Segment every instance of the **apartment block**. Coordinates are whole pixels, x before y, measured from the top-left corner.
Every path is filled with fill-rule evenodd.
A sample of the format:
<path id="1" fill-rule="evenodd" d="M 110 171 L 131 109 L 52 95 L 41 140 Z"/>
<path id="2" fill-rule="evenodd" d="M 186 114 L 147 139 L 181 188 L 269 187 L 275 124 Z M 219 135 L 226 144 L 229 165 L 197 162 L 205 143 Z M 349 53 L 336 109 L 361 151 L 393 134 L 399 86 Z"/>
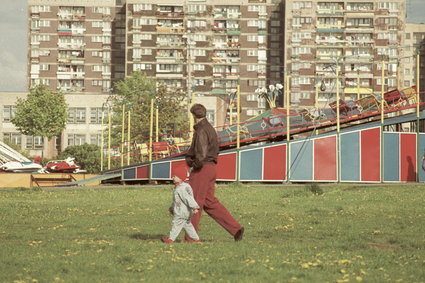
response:
<path id="1" fill-rule="evenodd" d="M 309 1 L 286 0 L 285 19 L 285 70 L 291 77 L 291 103 L 296 106 L 313 105 L 315 101 L 315 84 L 322 85 L 318 92 L 318 101 L 323 107 L 336 99 L 338 78 L 341 98 L 350 99 L 355 99 L 373 93 L 379 96 L 383 82 L 386 91 L 400 86 L 404 62 L 399 60 L 404 56 L 405 49 L 401 48 L 404 44 L 405 8 L 405 0 L 379 1 L 362 1 L 358 0 L 330 1 L 313 0 Z M 382 61 L 384 61 L 384 83 L 382 79 Z"/>
<path id="2" fill-rule="evenodd" d="M 125 20 L 125 15 L 121 1 L 109 0 L 72 1 L 62 0 L 28 0 L 28 7 L 29 46 L 28 55 L 28 83 L 29 87 L 42 83 L 54 90 L 60 90 L 66 93 L 109 93 L 114 81 L 124 78 Z"/>
<path id="3" fill-rule="evenodd" d="M 258 114 L 266 109 L 265 99 L 258 99 L 255 90 L 268 84 L 283 83 L 283 37 L 282 20 L 284 13 L 281 1 L 261 0 L 238 0 L 231 3 L 223 0 L 210 0 L 194 1 L 176 0 L 172 2 L 165 0 L 128 0 L 126 6 L 127 23 L 126 74 L 140 69 L 157 80 L 158 84 L 163 84 L 185 95 L 188 99 L 206 96 L 216 96 L 229 101 L 229 96 L 236 91 L 236 87 L 240 84 L 242 112 L 242 118 L 248 118 Z"/>
<path id="4" fill-rule="evenodd" d="M 417 55 L 420 54 L 420 67 L 419 71 L 420 89 L 421 93 L 425 88 L 425 81 L 424 77 L 425 71 L 425 56 L 424 52 L 425 40 L 425 24 L 415 24 L 407 23 L 405 27 L 405 35 L 404 46 L 402 46 L 405 52 L 405 56 L 401 59 L 404 63 L 404 67 L 402 71 L 404 79 L 402 83 L 404 87 L 411 85 L 416 85 L 418 77 L 417 68 Z M 423 94 L 421 98 L 424 98 Z"/>

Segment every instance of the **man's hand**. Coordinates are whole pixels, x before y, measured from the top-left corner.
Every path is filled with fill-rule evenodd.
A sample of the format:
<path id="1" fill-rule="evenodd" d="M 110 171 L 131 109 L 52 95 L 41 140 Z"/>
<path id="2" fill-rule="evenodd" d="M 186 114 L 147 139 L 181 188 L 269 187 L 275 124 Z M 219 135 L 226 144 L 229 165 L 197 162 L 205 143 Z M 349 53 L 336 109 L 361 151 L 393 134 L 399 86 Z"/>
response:
<path id="1" fill-rule="evenodd" d="M 174 215 L 173 208 L 171 207 L 170 206 L 168 210 L 171 215 Z"/>
<path id="2" fill-rule="evenodd" d="M 193 210 L 192 208 L 193 214 L 195 214 L 199 212 L 199 209 L 195 208 Z"/>

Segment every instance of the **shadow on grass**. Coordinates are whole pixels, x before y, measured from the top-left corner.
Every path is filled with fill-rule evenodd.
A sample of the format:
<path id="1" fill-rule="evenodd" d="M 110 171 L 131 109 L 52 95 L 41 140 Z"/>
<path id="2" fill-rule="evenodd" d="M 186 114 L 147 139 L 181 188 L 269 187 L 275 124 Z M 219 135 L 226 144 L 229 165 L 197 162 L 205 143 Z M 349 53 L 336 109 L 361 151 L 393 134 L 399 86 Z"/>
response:
<path id="1" fill-rule="evenodd" d="M 138 240 L 160 240 L 160 239 L 165 236 L 161 234 L 143 234 L 140 233 L 136 234 L 130 235 L 130 238 Z"/>
<path id="2" fill-rule="evenodd" d="M 159 234 L 146 234 L 136 233 L 138 234 L 134 234 L 130 235 L 130 238 L 133 239 L 138 240 L 142 240 L 149 241 L 156 240 L 160 241 L 161 239 L 162 238 L 166 236 L 167 235 Z M 175 243 L 185 243 L 185 241 L 184 240 L 176 239 Z M 213 242 L 213 241 L 208 239 L 208 240 L 201 239 L 203 243 L 204 242 Z M 218 240 L 214 242 L 224 242 L 226 241 L 222 241 Z"/>

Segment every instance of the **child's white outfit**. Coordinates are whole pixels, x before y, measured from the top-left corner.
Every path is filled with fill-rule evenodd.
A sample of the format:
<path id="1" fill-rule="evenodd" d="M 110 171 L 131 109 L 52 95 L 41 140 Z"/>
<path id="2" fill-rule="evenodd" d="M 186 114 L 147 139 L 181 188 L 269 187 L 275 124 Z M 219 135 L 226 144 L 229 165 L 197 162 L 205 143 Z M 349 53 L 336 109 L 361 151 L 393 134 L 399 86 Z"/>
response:
<path id="1" fill-rule="evenodd" d="M 193 214 L 193 209 L 198 209 L 200 208 L 194 199 L 193 194 L 192 187 L 187 183 L 182 181 L 173 191 L 173 202 L 171 208 L 173 212 L 173 217 L 171 230 L 169 235 L 169 239 L 175 241 L 182 229 L 184 229 L 189 237 L 194 240 L 199 240 L 199 237 L 191 222 L 191 218 Z"/>

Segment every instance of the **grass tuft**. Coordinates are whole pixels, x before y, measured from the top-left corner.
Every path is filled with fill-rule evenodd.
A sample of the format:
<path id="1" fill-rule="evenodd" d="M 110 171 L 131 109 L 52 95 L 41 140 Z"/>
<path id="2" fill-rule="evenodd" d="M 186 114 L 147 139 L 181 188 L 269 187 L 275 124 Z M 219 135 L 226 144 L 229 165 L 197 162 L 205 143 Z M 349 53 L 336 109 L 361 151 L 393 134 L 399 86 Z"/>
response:
<path id="1" fill-rule="evenodd" d="M 320 186 L 318 185 L 320 184 L 314 183 L 310 183 L 312 184 L 307 184 L 305 187 L 306 190 L 314 194 L 315 195 L 322 195 L 324 192 Z"/>

